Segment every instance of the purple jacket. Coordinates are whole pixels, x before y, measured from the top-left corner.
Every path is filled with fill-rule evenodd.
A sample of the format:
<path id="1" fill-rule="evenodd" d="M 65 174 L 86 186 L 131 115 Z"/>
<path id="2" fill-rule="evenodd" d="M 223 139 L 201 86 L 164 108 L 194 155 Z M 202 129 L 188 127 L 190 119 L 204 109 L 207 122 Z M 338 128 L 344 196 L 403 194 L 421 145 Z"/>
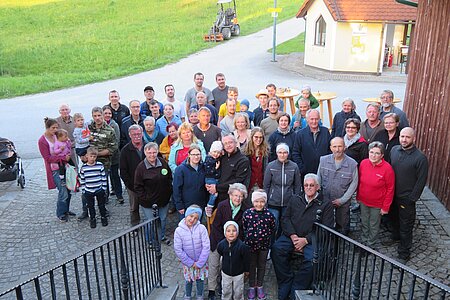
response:
<path id="1" fill-rule="evenodd" d="M 186 224 L 183 218 L 179 223 L 174 234 L 174 249 L 175 253 L 183 265 L 190 267 L 192 267 L 195 261 L 197 268 L 202 268 L 207 262 L 210 250 L 210 243 L 206 227 L 198 221 L 191 229 Z"/>

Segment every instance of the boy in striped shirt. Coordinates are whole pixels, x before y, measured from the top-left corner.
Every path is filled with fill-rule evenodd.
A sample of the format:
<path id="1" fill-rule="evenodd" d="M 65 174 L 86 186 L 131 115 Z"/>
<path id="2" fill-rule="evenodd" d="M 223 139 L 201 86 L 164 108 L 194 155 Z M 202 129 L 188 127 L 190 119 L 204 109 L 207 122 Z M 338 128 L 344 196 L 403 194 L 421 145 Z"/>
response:
<path id="1" fill-rule="evenodd" d="M 96 197 L 101 217 L 102 226 L 107 226 L 108 224 L 106 213 L 105 203 L 106 199 L 107 179 L 104 167 L 102 163 L 97 161 L 98 149 L 95 147 L 88 147 L 86 155 L 87 162 L 83 164 L 80 170 L 80 182 L 83 194 L 86 200 L 90 219 L 90 227 L 95 229 L 96 225 L 95 199 Z"/>

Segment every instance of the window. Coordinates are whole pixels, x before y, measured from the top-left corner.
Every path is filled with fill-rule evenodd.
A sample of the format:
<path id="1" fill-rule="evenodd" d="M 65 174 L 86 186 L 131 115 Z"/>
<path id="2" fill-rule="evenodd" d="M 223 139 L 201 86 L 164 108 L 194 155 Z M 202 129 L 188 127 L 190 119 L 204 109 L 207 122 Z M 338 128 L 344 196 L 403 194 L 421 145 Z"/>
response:
<path id="1" fill-rule="evenodd" d="M 321 15 L 316 22 L 315 27 L 315 40 L 314 44 L 320 46 L 325 46 L 326 32 L 326 23 L 323 17 Z"/>

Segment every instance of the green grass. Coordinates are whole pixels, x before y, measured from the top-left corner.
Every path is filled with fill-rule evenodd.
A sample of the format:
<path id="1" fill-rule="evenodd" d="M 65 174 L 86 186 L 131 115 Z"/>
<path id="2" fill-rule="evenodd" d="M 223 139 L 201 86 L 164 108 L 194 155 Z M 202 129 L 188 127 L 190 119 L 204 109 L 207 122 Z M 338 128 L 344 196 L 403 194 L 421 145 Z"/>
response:
<path id="1" fill-rule="evenodd" d="M 296 52 L 304 52 L 304 31 L 297 36 L 296 37 L 281 44 L 277 45 L 276 50 L 276 54 L 284 55 Z M 268 50 L 268 52 L 272 52 L 272 48 Z"/>
<path id="2" fill-rule="evenodd" d="M 215 45 L 203 42 L 202 36 L 207 33 L 217 14 L 216 0 L 83 0 L 54 1 L 50 0 L 1 0 L 0 8 L 0 98 L 4 98 L 52 90 L 115 78 L 156 68 L 184 57 L 190 54 Z M 237 0 L 238 19 L 241 26 L 241 35 L 249 34 L 271 25 L 273 20 L 267 8 L 273 6 L 273 0 Z M 302 1 L 278 0 L 278 6 L 284 9 L 279 15 L 279 21 L 294 17 Z"/>

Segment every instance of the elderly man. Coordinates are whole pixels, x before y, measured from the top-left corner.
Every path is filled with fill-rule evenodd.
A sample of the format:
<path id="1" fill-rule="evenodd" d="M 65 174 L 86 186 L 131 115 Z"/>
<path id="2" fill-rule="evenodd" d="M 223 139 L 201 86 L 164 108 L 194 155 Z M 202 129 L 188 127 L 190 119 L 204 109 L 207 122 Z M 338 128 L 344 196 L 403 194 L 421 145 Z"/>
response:
<path id="1" fill-rule="evenodd" d="M 218 113 L 215 107 L 209 104 L 207 104 L 206 99 L 206 94 L 203 92 L 198 92 L 196 96 L 196 102 L 197 104 L 191 107 L 198 110 L 203 107 L 207 107 L 210 111 L 211 112 L 210 121 L 212 124 L 217 125 L 218 119 Z"/>
<path id="2" fill-rule="evenodd" d="M 144 127 L 143 122 L 145 116 L 140 114 L 140 105 L 138 100 L 131 100 L 129 104 L 131 113 L 130 115 L 126 117 L 122 120 L 122 124 L 120 128 L 121 134 L 120 145 L 120 149 L 131 140 L 128 134 L 128 129 L 131 125 L 135 124 L 139 125 L 143 128 Z"/>
<path id="3" fill-rule="evenodd" d="M 345 144 L 343 138 L 339 137 L 334 137 L 330 143 L 330 147 L 332 154 L 321 156 L 317 175 L 324 199 L 331 202 L 335 208 L 336 230 L 346 235 L 348 234 L 350 227 L 350 208 L 351 198 L 358 186 L 358 165 L 356 161 L 345 154 Z"/>
<path id="4" fill-rule="evenodd" d="M 228 98 L 228 85 L 227 87 L 226 82 L 225 75 L 222 73 L 217 73 L 215 77 L 217 85 L 217 87 L 212 90 L 212 94 L 214 99 L 212 102 L 217 111 L 218 111 L 220 107 Z"/>
<path id="5" fill-rule="evenodd" d="M 219 126 L 222 131 L 223 136 L 227 135 L 231 133 L 235 130 L 234 121 L 234 117 L 236 113 L 236 101 L 232 99 L 227 99 L 226 102 L 227 114 L 220 122 Z"/>
<path id="6" fill-rule="evenodd" d="M 374 141 L 373 139 L 379 131 L 384 130 L 384 123 L 380 120 L 379 115 L 380 110 L 378 104 L 374 103 L 369 103 L 366 109 L 366 115 L 367 119 L 361 123 L 360 133 L 369 144 Z"/>
<path id="7" fill-rule="evenodd" d="M 130 204 L 130 221 L 132 227 L 140 223 L 139 206 L 134 187 L 135 180 L 134 180 L 136 168 L 145 156 L 144 152 L 143 133 L 142 127 L 135 124 L 129 127 L 128 131 L 131 141 L 122 148 L 120 156 L 120 175 L 126 187 L 129 196 Z"/>
<path id="8" fill-rule="evenodd" d="M 291 122 L 291 126 L 294 130 L 296 133 L 307 126 L 306 116 L 306 112 L 311 109 L 310 102 L 308 99 L 301 98 L 297 103 L 298 103 L 298 109 L 294 115 L 293 116 Z"/>
<path id="9" fill-rule="evenodd" d="M 184 122 L 186 118 L 186 112 L 185 107 L 181 101 L 175 99 L 175 90 L 173 85 L 171 84 L 166 84 L 164 88 L 165 94 L 166 94 L 166 98 L 163 102 L 163 104 L 169 103 L 173 105 L 174 109 L 174 115 L 176 115 Z"/>
<path id="10" fill-rule="evenodd" d="M 210 110 L 206 107 L 201 107 L 198 112 L 198 117 L 199 123 L 193 126 L 194 134 L 198 139 L 202 141 L 206 152 L 208 153 L 213 142 L 221 139 L 221 129 L 216 126 L 210 123 L 210 118 L 211 114 Z"/>
<path id="11" fill-rule="evenodd" d="M 68 104 L 61 104 L 59 108 L 59 110 L 60 116 L 56 118 L 56 120 L 59 126 L 59 129 L 63 129 L 67 131 L 68 132 L 68 136 L 70 140 L 72 145 L 71 154 L 71 160 L 74 164 L 77 169 L 78 163 L 78 159 L 74 149 L 75 147 L 75 143 L 73 135 L 73 132 L 75 127 L 75 123 L 72 116 L 70 115 L 71 111 L 71 110 Z"/>
<path id="12" fill-rule="evenodd" d="M 221 158 L 220 162 L 221 170 L 221 174 L 219 180 L 219 184 L 216 185 L 212 184 L 206 185 L 208 192 L 212 194 L 218 193 L 218 197 L 215 204 L 216 207 L 222 201 L 228 198 L 228 190 L 231 183 L 241 183 L 248 187 L 250 174 L 249 161 L 247 157 L 241 153 L 238 147 L 237 148 L 238 143 L 236 139 L 233 135 L 227 135 L 222 138 L 222 142 L 224 147 L 225 153 Z"/>
<path id="13" fill-rule="evenodd" d="M 112 111 L 112 117 L 114 121 L 118 124 L 119 128 L 120 128 L 122 124 L 122 120 L 126 117 L 130 115 L 130 111 L 128 107 L 125 105 L 120 103 L 120 97 L 118 91 L 114 90 L 113 90 L 109 92 L 109 102 L 106 106 L 110 107 Z"/>
<path id="14" fill-rule="evenodd" d="M 404 263 L 409 259 L 412 245 L 412 236 L 416 213 L 416 203 L 420 196 L 426 184 L 428 172 L 428 162 L 427 158 L 415 145 L 415 131 L 410 127 L 406 127 L 400 131 L 400 145 L 394 147 L 391 151 L 391 164 L 395 174 L 395 191 L 394 198 L 389 215 L 392 219 L 393 231 L 392 236 L 393 240 L 400 240 L 398 248 L 398 260 Z"/>
<path id="15" fill-rule="evenodd" d="M 199 72 L 194 74 L 194 83 L 195 83 L 194 87 L 190 89 L 186 92 L 184 100 L 186 104 L 186 113 L 188 113 L 191 107 L 195 105 L 196 103 L 196 94 L 199 92 L 204 92 L 207 98 L 207 102 L 212 102 L 214 99 L 212 94 L 210 90 L 207 88 L 203 86 L 204 79 L 204 75 Z"/>
<path id="16" fill-rule="evenodd" d="M 394 105 L 394 95 L 392 91 L 390 90 L 384 90 L 381 94 L 380 98 L 381 102 L 380 114 L 379 116 L 380 120 L 383 120 L 383 118 L 386 114 L 391 113 L 395 113 L 400 119 L 399 128 L 400 130 L 404 128 L 409 126 L 409 122 L 407 117 L 405 113 L 399 108 Z"/>
<path id="17" fill-rule="evenodd" d="M 333 209 L 331 202 L 324 199 L 319 192 L 320 185 L 316 174 L 305 174 L 304 183 L 304 194 L 292 198 L 281 221 L 283 233 L 277 240 L 272 247 L 271 255 L 278 284 L 278 299 L 285 300 L 290 299 L 294 299 L 294 290 L 301 290 L 310 289 L 313 279 L 313 238 L 314 232 L 313 225 L 316 220 L 317 211 L 321 209 L 321 219 L 323 224 L 331 228 L 334 224 Z M 303 253 L 304 258 L 299 270 L 296 274 L 293 273 L 290 261 L 291 253 Z"/>
<path id="18" fill-rule="evenodd" d="M 163 106 L 160 102 L 155 99 L 154 98 L 155 92 L 152 86 L 145 86 L 144 91 L 145 101 L 140 104 L 140 113 L 145 116 L 149 116 L 153 114 L 150 108 L 150 103 L 154 101 L 158 103 L 160 113 L 162 114 L 163 112 Z"/>
<path id="19" fill-rule="evenodd" d="M 296 133 L 294 141 L 293 153 L 292 157 L 293 161 L 297 163 L 302 177 L 308 173 L 317 173 L 320 157 L 330 153 L 329 143 L 330 141 L 330 134 L 328 128 L 319 125 L 320 119 L 320 112 L 314 109 L 310 109 L 306 114 L 306 117 L 308 126 Z"/>

